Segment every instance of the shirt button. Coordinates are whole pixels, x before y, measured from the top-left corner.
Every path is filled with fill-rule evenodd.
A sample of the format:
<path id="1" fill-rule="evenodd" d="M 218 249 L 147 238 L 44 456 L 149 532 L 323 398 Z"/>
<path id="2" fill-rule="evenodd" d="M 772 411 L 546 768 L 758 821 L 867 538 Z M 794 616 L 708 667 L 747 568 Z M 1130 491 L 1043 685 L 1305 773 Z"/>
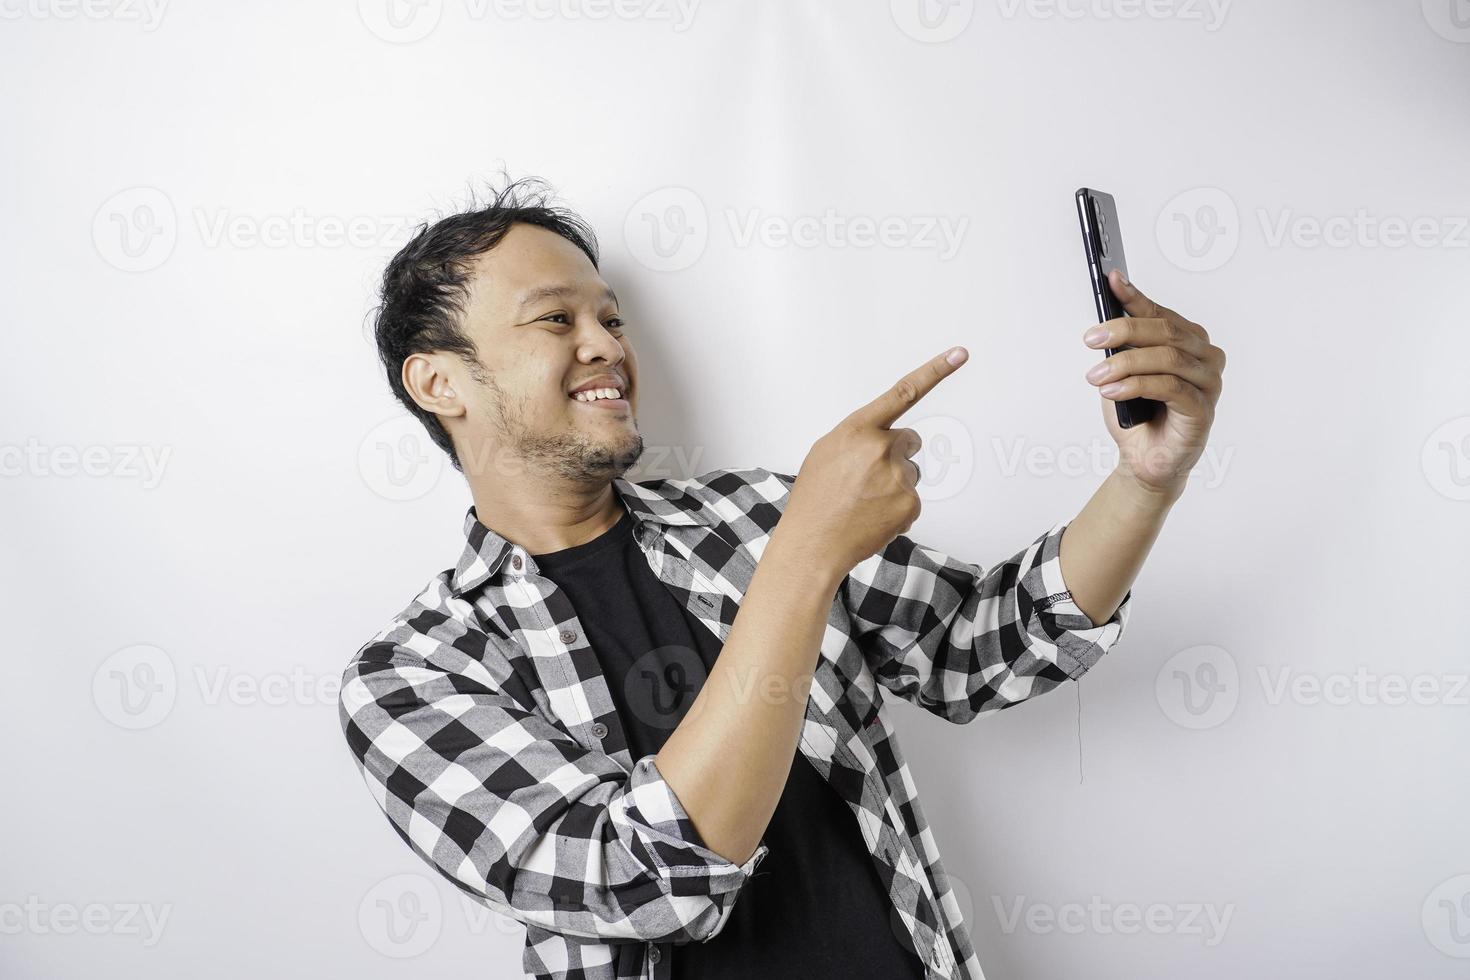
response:
<path id="1" fill-rule="evenodd" d="M 512 558 L 512 566 L 517 570 L 521 569 L 523 564 L 521 556 L 515 554 Z"/>
<path id="2" fill-rule="evenodd" d="M 648 949 L 648 957 L 651 963 L 658 963 L 661 958 L 661 951 L 657 945 L 650 943 Z"/>
<path id="3" fill-rule="evenodd" d="M 604 723 L 596 722 L 591 727 L 591 731 L 595 738 L 602 739 L 608 734 L 608 728 Z"/>
<path id="4" fill-rule="evenodd" d="M 565 630 L 560 633 L 560 640 L 565 643 L 570 643 L 577 639 L 577 632 L 570 630 Z"/>

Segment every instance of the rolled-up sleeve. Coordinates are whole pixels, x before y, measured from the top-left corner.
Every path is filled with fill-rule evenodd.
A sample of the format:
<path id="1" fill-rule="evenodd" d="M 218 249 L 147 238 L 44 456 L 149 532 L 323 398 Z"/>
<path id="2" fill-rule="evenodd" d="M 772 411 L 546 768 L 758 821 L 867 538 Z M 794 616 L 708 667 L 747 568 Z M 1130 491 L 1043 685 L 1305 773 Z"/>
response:
<path id="1" fill-rule="evenodd" d="M 400 645 L 385 641 L 365 646 L 344 672 L 338 707 L 343 731 L 367 785 L 399 836 L 419 855 L 468 896 L 519 921 L 562 934 L 611 941 L 701 942 L 720 931 L 744 882 L 769 850 L 763 842 L 744 864 L 737 865 L 707 847 L 651 755 L 639 758 L 628 773 L 606 754 L 585 748 L 536 712 L 470 678 L 440 669 Z"/>
<path id="2" fill-rule="evenodd" d="M 1013 707 L 1089 670 L 1120 638 L 1129 614 L 1131 589 L 1106 623 L 1096 624 L 1074 603 L 1061 571 L 1060 543 L 1068 522 L 1060 521 L 1012 557 L 986 571 L 901 535 L 853 569 L 839 589 L 853 622 L 856 639 L 877 679 L 886 689 L 952 722 L 967 723 L 982 713 Z"/>

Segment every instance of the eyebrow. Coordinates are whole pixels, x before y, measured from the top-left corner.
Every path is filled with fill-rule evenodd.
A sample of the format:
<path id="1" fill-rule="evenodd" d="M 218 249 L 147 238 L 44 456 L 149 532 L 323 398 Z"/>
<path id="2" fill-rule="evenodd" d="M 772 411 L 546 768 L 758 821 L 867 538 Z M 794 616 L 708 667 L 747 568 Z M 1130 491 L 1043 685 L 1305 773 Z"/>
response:
<path id="1" fill-rule="evenodd" d="M 517 308 L 518 312 L 523 312 L 528 307 L 547 299 L 562 298 L 577 294 L 580 290 L 569 284 L 553 284 L 533 288 L 523 294 Z M 617 306 L 618 302 L 616 295 L 609 285 L 605 290 L 604 299 L 609 300 Z"/>

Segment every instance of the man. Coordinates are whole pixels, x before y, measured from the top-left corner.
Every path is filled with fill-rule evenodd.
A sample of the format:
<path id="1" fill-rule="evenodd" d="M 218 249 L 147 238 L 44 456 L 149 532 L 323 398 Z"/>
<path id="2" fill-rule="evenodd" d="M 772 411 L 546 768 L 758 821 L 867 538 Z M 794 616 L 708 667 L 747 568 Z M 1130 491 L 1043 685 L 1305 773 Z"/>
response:
<path id="1" fill-rule="evenodd" d="M 623 480 L 644 449 L 635 418 L 641 384 L 631 328 L 599 271 L 594 236 L 575 215 L 549 204 L 538 182 L 509 184 L 487 205 L 427 226 L 394 257 L 384 275 L 376 338 L 392 389 L 465 475 L 472 495 L 463 554 L 353 657 L 344 673 L 339 717 L 372 794 L 404 841 L 467 896 L 526 925 L 523 970 L 536 978 L 981 978 L 980 966 L 882 702 L 893 693 L 957 724 L 1014 705 L 1085 673 L 1117 640 L 1126 622 L 1131 583 L 1206 441 L 1225 357 L 1201 329 L 1117 279 L 1111 284 L 1130 315 L 1087 331 L 1088 346 L 1134 346 L 1106 359 L 1102 407 L 1121 462 L 1074 520 L 1057 524 L 988 573 L 905 536 L 919 512 L 916 432 L 894 427 L 900 415 L 965 360 L 963 347 L 932 358 L 817 441 L 795 476 L 762 469 L 715 470 L 690 479 Z M 1143 395 L 1165 403 L 1152 423 L 1119 430 L 1109 401 Z"/>

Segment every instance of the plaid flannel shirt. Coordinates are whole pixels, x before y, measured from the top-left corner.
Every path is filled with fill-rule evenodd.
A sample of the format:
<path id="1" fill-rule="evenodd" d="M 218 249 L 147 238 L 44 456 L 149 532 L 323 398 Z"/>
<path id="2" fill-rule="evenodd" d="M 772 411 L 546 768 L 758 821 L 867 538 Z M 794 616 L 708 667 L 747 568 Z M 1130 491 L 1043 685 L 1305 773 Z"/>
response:
<path id="1" fill-rule="evenodd" d="M 632 758 L 598 661 L 566 596 L 538 571 L 533 555 L 480 523 L 472 506 L 465 519 L 467 543 L 456 566 L 439 574 L 393 621 L 355 654 L 344 672 L 338 713 L 348 743 L 372 796 L 406 844 L 470 899 L 526 925 L 523 970 L 544 980 L 669 980 L 669 944 L 707 940 L 723 929 L 746 879 L 768 853 L 764 842 L 739 866 L 708 848 L 651 756 Z M 900 535 L 850 571 L 833 597 L 802 725 L 799 749 L 850 806 L 891 900 L 891 927 L 906 929 L 932 979 L 977 980 L 984 977 L 883 702 L 885 689 L 955 724 L 1016 705 L 1086 671 L 1116 642 L 1125 626 L 1131 591 L 1109 621 L 1097 626 L 1073 603 L 1059 566 L 1062 521 L 989 573 Z M 758 469 L 712 471 L 689 480 L 614 481 L 614 490 L 635 518 L 634 536 L 655 574 L 693 615 L 724 640 L 796 478 Z"/>

